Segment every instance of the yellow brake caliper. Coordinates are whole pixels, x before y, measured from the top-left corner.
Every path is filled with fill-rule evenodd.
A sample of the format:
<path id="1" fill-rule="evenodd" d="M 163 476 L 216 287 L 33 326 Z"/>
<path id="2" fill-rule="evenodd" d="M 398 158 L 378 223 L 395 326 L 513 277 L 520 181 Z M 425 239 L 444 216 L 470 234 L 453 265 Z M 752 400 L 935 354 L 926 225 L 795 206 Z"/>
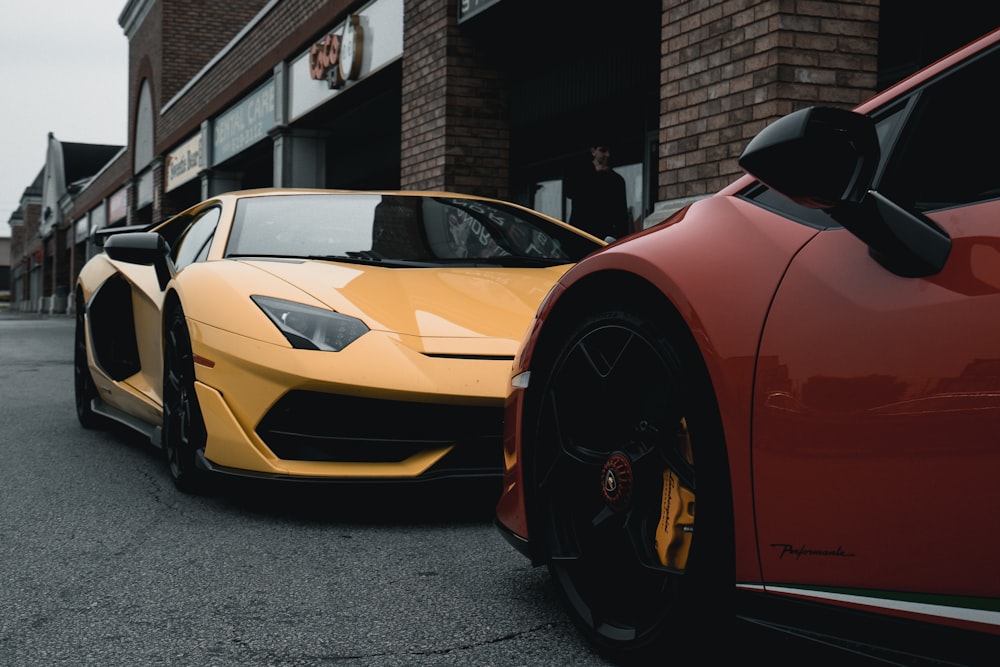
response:
<path id="1" fill-rule="evenodd" d="M 693 535 L 695 495 L 692 490 L 682 487 L 678 475 L 668 468 L 664 472 L 660 516 L 655 537 L 655 547 L 661 564 L 668 568 L 681 570 L 685 568 Z M 686 421 L 681 419 L 676 445 L 685 459 L 693 465 L 693 456 Z"/>

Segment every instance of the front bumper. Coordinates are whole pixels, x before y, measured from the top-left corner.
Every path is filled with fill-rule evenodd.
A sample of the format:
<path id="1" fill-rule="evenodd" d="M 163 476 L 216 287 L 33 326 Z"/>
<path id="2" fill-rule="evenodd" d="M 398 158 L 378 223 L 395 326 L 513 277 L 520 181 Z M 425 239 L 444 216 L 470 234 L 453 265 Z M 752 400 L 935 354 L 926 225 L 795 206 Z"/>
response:
<path id="1" fill-rule="evenodd" d="M 192 346 L 201 363 L 196 366 L 196 391 L 208 434 L 204 457 L 207 469 L 252 476 L 360 480 L 500 476 L 502 468 L 502 390 L 511 362 L 496 358 L 429 358 L 383 335 L 366 336 L 354 343 L 349 354 L 292 349 L 271 345 L 192 321 Z"/>

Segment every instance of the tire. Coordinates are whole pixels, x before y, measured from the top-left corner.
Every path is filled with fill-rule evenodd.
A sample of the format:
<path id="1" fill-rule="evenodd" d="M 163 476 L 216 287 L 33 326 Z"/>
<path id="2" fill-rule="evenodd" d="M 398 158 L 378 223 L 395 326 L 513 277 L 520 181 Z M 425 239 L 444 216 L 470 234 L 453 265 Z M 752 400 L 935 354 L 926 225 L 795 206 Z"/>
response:
<path id="1" fill-rule="evenodd" d="M 693 344 L 678 346 L 669 336 L 670 326 L 639 311 L 608 310 L 573 319 L 577 324 L 556 334 L 565 342 L 553 350 L 550 365 L 540 359 L 541 378 L 532 368 L 532 396 L 528 397 L 535 432 L 526 435 L 536 455 L 533 468 L 538 513 L 532 531 L 544 538 L 550 571 L 572 620 L 597 650 L 620 663 L 644 663 L 676 656 L 685 649 L 704 657 L 694 638 L 705 634 L 704 622 L 727 623 L 731 618 L 730 598 L 734 589 L 731 497 L 717 408 L 701 359 Z M 697 523 L 693 515 L 696 495 L 699 511 Z"/>
<path id="2" fill-rule="evenodd" d="M 169 472 L 176 487 L 186 493 L 198 493 L 204 491 L 206 473 L 197 466 L 198 452 L 204 450 L 207 435 L 195 390 L 195 375 L 190 336 L 184 314 L 178 303 L 168 309 L 164 327 L 163 400 L 163 418 L 162 441 Z"/>
<path id="3" fill-rule="evenodd" d="M 74 384 L 75 404 L 77 416 L 80 423 L 84 428 L 90 429 L 101 428 L 104 424 L 104 419 L 93 410 L 93 400 L 99 396 L 88 365 L 87 339 L 85 305 L 79 298 L 76 305 L 74 347 Z"/>

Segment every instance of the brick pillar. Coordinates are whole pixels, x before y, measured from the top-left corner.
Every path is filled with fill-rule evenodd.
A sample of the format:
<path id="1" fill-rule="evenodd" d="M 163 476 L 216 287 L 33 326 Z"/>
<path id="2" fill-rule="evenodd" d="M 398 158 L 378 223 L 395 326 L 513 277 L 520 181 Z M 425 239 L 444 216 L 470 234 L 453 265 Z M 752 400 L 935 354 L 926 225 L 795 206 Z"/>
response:
<path id="1" fill-rule="evenodd" d="M 489 64 L 482 49 L 462 33 L 456 21 L 457 3 L 451 0 L 404 0 L 404 52 L 402 70 L 402 111 L 401 186 L 406 189 L 439 189 L 506 198 L 509 184 L 509 131 L 507 86 L 505 76 Z"/>
<path id="2" fill-rule="evenodd" d="M 121 224 L 128 225 L 138 224 L 136 209 L 137 193 L 137 180 L 134 176 L 126 182 L 126 216 L 125 221 Z"/>
<path id="3" fill-rule="evenodd" d="M 713 193 L 742 173 L 736 160 L 748 141 L 763 127 L 780 116 L 808 105 L 819 104 L 850 108 L 871 96 L 876 88 L 878 40 L 879 0 L 780 2 L 773 0 L 726 0 L 716 3 L 691 0 L 676 2 L 665 0 L 662 22 L 658 196 L 662 202 Z"/>
<path id="4" fill-rule="evenodd" d="M 161 156 L 157 156 L 152 163 L 152 188 L 153 194 L 151 222 L 156 223 L 161 222 L 172 215 L 169 199 L 164 191 L 166 181 L 165 177 L 166 169 L 166 160 Z"/>

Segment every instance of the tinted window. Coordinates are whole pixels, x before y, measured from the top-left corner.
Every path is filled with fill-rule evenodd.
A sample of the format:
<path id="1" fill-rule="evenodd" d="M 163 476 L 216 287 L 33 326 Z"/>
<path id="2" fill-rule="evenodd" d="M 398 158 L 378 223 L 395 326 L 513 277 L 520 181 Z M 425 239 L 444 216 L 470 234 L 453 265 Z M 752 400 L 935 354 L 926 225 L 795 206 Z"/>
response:
<path id="1" fill-rule="evenodd" d="M 840 226 L 827 213 L 819 209 L 814 209 L 799 205 L 783 195 L 758 182 L 739 193 L 741 196 L 752 201 L 758 205 L 775 213 L 813 227 L 820 229 Z"/>
<path id="2" fill-rule="evenodd" d="M 1000 128 L 998 123 L 992 83 L 1000 72 L 1000 51 L 994 50 L 933 83 L 922 91 L 886 167 L 879 190 L 906 208 L 925 211 L 982 201 L 1000 196 Z"/>
<path id="3" fill-rule="evenodd" d="M 171 256 L 178 271 L 190 264 L 199 261 L 203 261 L 207 256 L 211 241 L 220 218 L 220 209 L 214 207 L 204 212 L 191 223 L 182 233 L 176 243 L 171 245 Z"/>

